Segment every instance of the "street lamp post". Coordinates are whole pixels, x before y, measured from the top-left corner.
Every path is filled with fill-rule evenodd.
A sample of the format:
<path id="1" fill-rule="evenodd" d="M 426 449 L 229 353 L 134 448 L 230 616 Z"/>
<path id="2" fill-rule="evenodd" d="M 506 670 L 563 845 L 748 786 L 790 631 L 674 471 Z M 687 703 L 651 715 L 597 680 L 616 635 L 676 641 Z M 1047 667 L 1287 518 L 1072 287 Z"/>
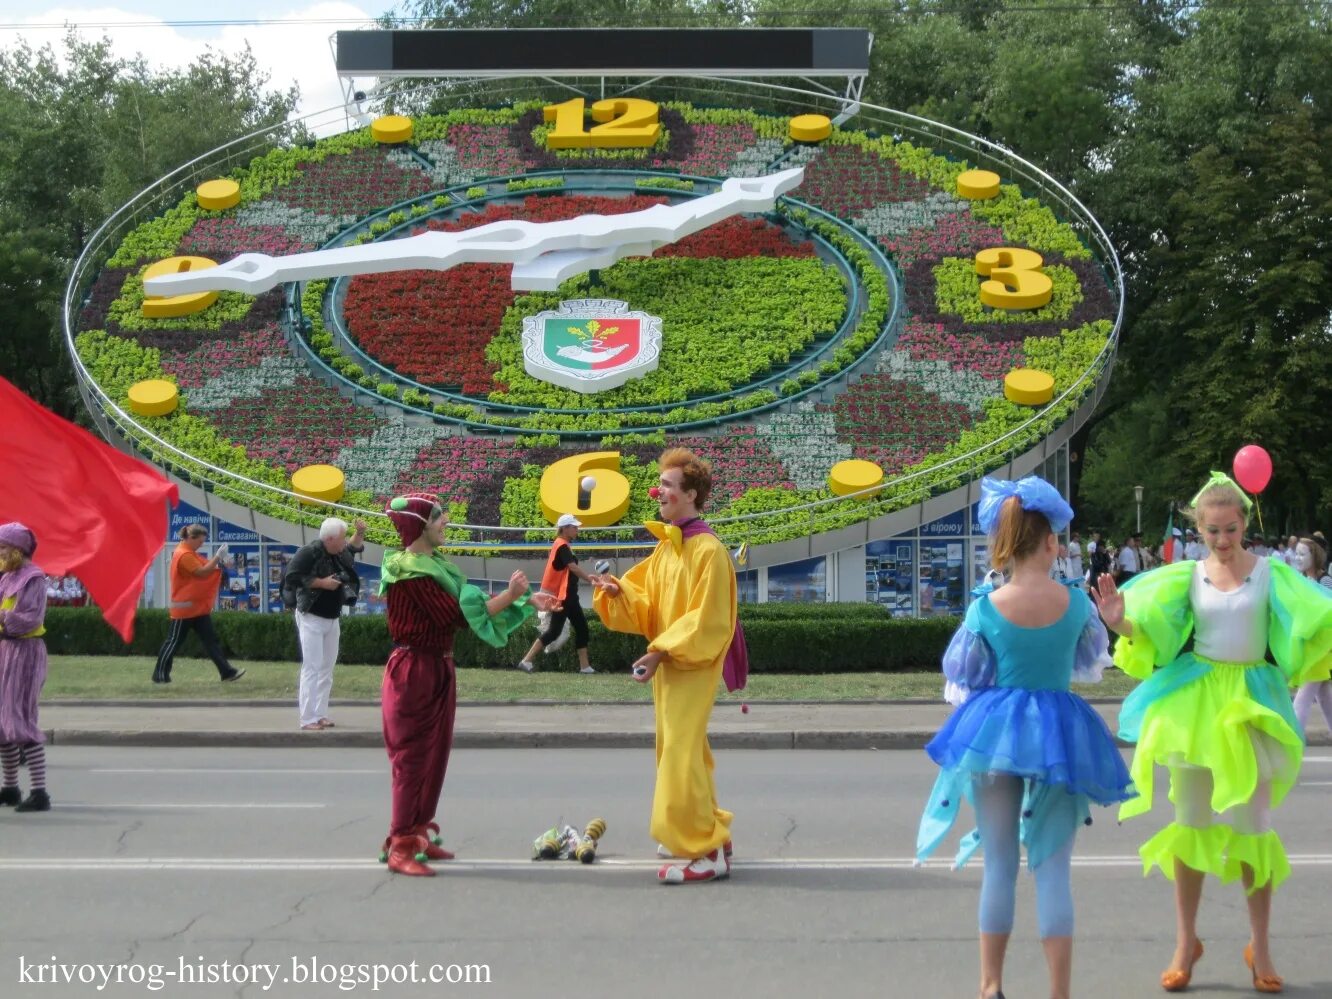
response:
<path id="1" fill-rule="evenodd" d="M 1141 533 L 1141 507 L 1143 498 L 1144 488 L 1141 484 L 1134 487 L 1134 492 L 1137 511 L 1136 521 L 1137 525 L 1136 529 L 1137 533 Z"/>

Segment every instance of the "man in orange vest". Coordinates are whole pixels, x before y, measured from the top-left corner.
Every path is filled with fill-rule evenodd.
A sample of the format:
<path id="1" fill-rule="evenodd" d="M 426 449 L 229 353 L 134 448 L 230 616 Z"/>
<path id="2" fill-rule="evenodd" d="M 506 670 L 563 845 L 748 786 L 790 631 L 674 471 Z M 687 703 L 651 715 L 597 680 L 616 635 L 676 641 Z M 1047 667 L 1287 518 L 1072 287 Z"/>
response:
<path id="1" fill-rule="evenodd" d="M 551 613 L 549 626 L 534 643 L 519 663 L 518 668 L 529 673 L 533 671 L 535 658 L 547 646 L 552 644 L 561 633 L 567 620 L 573 627 L 581 674 L 592 674 L 596 672 L 590 665 L 588 655 L 589 631 L 587 621 L 579 601 L 577 580 L 591 581 L 589 575 L 577 565 L 578 561 L 571 548 L 571 542 L 576 539 L 581 523 L 571 514 L 560 515 L 556 523 L 557 533 L 549 553 L 540 588 L 561 602 L 559 608 Z"/>

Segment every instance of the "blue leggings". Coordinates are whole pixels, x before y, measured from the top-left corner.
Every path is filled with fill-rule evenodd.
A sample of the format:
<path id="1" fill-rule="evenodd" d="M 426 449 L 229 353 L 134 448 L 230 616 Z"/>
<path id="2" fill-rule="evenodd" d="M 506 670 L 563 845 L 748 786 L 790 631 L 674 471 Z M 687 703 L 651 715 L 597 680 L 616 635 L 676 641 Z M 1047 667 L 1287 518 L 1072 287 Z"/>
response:
<path id="1" fill-rule="evenodd" d="M 1021 778 L 1004 775 L 984 775 L 975 777 L 974 800 L 984 858 L 984 868 L 979 907 L 979 932 L 990 934 L 1009 934 L 1014 924 L 1016 882 L 1020 865 L 1019 823 L 1024 786 Z M 1034 872 L 1040 938 L 1072 936 L 1075 923 L 1070 881 L 1070 866 L 1074 837 L 1070 836 L 1067 842 L 1040 864 Z"/>

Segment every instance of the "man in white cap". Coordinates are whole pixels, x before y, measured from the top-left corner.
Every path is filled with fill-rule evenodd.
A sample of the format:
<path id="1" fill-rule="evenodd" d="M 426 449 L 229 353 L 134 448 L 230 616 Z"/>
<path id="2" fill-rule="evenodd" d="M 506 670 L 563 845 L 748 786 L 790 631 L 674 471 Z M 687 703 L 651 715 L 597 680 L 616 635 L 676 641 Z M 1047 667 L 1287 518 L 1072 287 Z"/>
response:
<path id="1" fill-rule="evenodd" d="M 521 661 L 517 664 L 517 668 L 530 673 L 535 669 L 535 658 L 559 637 L 567 621 L 574 628 L 575 644 L 581 674 L 592 674 L 596 672 L 590 665 L 588 654 L 589 628 L 578 596 L 578 580 L 591 581 L 587 573 L 578 566 L 571 544 L 577 537 L 581 523 L 573 514 L 564 513 L 556 521 L 557 532 L 549 553 L 541 584 L 541 590 L 551 595 L 561 603 L 550 615 L 549 625 L 533 644 Z"/>

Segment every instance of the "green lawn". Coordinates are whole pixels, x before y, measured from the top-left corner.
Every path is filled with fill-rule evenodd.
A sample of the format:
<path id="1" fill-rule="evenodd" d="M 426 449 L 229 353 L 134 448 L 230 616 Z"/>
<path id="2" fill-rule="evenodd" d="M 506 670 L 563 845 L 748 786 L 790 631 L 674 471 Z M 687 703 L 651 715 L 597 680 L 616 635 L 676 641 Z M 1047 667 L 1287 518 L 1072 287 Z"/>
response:
<path id="1" fill-rule="evenodd" d="M 293 662 L 248 661 L 238 664 L 247 670 L 246 676 L 232 684 L 220 684 L 214 665 L 206 660 L 177 658 L 171 685 L 159 685 L 149 682 L 155 661 L 147 657 L 52 656 L 42 699 L 48 701 L 62 699 L 296 699 L 299 665 Z M 516 670 L 463 669 L 458 674 L 462 701 L 553 701 L 573 703 L 592 701 L 648 701 L 651 693 L 647 687 L 633 682 L 626 673 L 585 676 L 568 673 L 522 673 Z M 941 697 L 942 679 L 938 672 L 924 673 L 858 673 L 815 675 L 751 675 L 745 692 L 729 697 L 758 701 L 831 701 L 922 699 L 934 701 Z M 346 699 L 377 699 L 383 669 L 365 666 L 340 666 L 335 670 L 332 697 Z M 1134 685 L 1132 680 L 1112 669 L 1100 685 L 1074 686 L 1084 696 L 1121 697 Z"/>

